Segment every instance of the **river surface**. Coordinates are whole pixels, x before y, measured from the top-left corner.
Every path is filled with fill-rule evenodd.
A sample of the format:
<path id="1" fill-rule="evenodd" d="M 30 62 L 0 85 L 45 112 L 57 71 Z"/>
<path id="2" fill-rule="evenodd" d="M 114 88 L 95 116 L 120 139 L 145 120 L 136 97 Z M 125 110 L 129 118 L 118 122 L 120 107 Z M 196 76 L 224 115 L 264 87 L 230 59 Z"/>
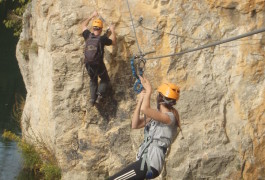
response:
<path id="1" fill-rule="evenodd" d="M 21 156 L 18 150 L 15 142 L 7 141 L 2 138 L 2 134 L 5 129 L 9 130 L 18 135 L 22 134 L 21 133 L 18 122 L 11 117 L 13 107 L 15 100 L 15 95 L 21 95 L 25 97 L 25 89 L 24 85 L 19 69 L 17 61 L 15 55 L 15 50 L 18 39 L 13 37 L 13 33 L 12 30 L 7 30 L 2 23 L 3 19 L 2 13 L 1 12 L 0 25 L 0 180 L 5 180 L 22 179 L 24 178 L 18 178 L 23 174 L 22 167 L 22 161 Z"/>

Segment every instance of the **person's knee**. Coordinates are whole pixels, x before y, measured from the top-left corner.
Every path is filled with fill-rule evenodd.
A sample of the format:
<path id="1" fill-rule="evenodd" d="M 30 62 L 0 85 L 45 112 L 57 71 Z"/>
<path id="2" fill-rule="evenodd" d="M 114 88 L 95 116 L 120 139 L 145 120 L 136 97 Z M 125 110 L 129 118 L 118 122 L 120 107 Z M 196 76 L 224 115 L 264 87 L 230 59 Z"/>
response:
<path id="1" fill-rule="evenodd" d="M 99 83 L 93 79 L 90 79 L 90 84 L 93 85 L 97 85 Z"/>
<path id="2" fill-rule="evenodd" d="M 102 80 L 101 78 L 100 82 L 100 86 L 102 86 L 106 87 L 110 85 L 110 81 L 106 80 Z"/>

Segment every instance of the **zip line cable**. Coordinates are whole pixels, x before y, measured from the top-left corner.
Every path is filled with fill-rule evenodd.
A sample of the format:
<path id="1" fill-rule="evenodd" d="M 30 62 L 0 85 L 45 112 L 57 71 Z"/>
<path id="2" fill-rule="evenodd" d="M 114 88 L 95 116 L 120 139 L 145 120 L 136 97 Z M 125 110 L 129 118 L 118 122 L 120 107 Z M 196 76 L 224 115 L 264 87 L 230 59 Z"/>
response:
<path id="1" fill-rule="evenodd" d="M 164 30 L 159 30 L 158 27 L 155 29 L 148 27 L 144 26 L 142 22 L 143 22 L 143 18 L 141 16 L 140 19 L 138 21 L 139 24 L 138 27 L 142 27 L 142 28 L 153 32 L 160 33 L 168 34 L 169 35 L 183 38 L 195 40 L 205 40 L 203 39 L 189 37 L 182 35 L 175 34 L 170 32 L 162 31 Z"/>
<path id="2" fill-rule="evenodd" d="M 174 56 L 181 55 L 192 52 L 200 50 L 214 46 L 237 40 L 242 38 L 250 36 L 256 34 L 260 33 L 265 32 L 265 27 L 246 33 L 233 37 L 226 39 L 214 42 L 195 48 L 188 49 L 177 53 L 173 53 L 171 54 L 154 57 L 146 58 L 144 58 L 145 62 L 146 60 L 159 59 Z M 138 48 L 139 53 L 139 57 L 143 57 L 143 54 L 140 47 L 136 34 L 135 26 L 133 20 L 131 10 L 130 11 L 130 6 L 128 0 L 126 0 L 130 16 L 130 18 L 135 38 L 136 43 Z M 141 27 L 148 30 L 151 30 L 158 33 L 159 31 L 163 33 L 163 32 L 157 29 L 153 29 L 146 27 L 145 28 L 142 24 L 142 18 L 139 18 L 141 19 L 137 22 L 139 23 L 138 27 Z M 174 35 L 179 37 L 183 37 L 185 36 L 177 35 L 170 33 L 164 32 L 164 33 L 171 35 Z M 93 1 L 95 4 L 96 5 L 95 1 Z M 100 17 L 103 19 L 101 16 Z M 193 39 L 192 37 L 191 39 Z M 196 40 L 195 38 L 194 40 Z M 144 55 L 146 55 L 145 53 Z"/>
<path id="3" fill-rule="evenodd" d="M 239 39 L 256 34 L 263 32 L 265 32 L 265 27 L 262 28 L 257 30 L 256 30 L 240 35 L 226 39 L 211 43 L 207 44 L 203 46 L 191 49 L 188 49 L 178 53 L 174 53 L 166 55 L 154 57 L 148 58 L 145 59 L 147 60 L 156 59 L 170 57 L 172 56 L 183 55 L 183 54 L 195 51 L 207 48 L 213 46 L 219 45 L 225 43 Z"/>
<path id="4" fill-rule="evenodd" d="M 200 50 L 214 46 L 233 41 L 259 33 L 265 32 L 265 27 L 246 33 L 226 39 L 214 42 L 200 46 L 196 48 L 187 49 L 183 51 L 166 55 L 158 56 L 156 57 L 144 58 L 144 56 L 150 53 L 154 53 L 156 51 L 151 51 L 147 53 L 142 53 L 137 37 L 136 33 L 136 29 L 134 23 L 132 15 L 130 8 L 129 2 L 130 1 L 126 0 L 130 16 L 131 25 L 132 27 L 135 38 L 135 41 L 137 45 L 139 53 L 139 55 L 136 55 L 131 58 L 131 66 L 133 75 L 137 80 L 134 85 L 134 90 L 138 93 L 142 91 L 143 87 L 139 78 L 139 76 L 142 76 L 144 72 L 144 68 L 145 66 L 146 60 L 159 59 L 169 57 L 186 54 L 187 53 L 196 51 Z M 175 34 L 162 31 L 157 28 L 156 30 L 148 27 L 143 26 L 142 23 L 143 18 L 141 17 L 139 21 L 138 19 L 138 24 L 137 28 L 141 27 L 144 29 L 159 33 L 159 32 L 168 34 L 169 35 L 173 35 L 177 37 L 184 38 L 192 39 L 194 40 L 198 40 L 200 39 L 191 38 L 180 35 Z M 139 72 L 136 72 L 135 67 L 135 59 L 139 59 L 139 60 L 137 64 L 137 71 Z M 99 16 L 107 25 L 107 22 L 99 15 Z M 94 0 L 93 2 L 95 3 L 96 7 L 98 6 L 97 5 Z M 98 12 L 98 8 L 95 9 L 97 9 Z"/>
<path id="5" fill-rule="evenodd" d="M 181 52 L 164 55 L 155 57 L 145 58 L 145 60 L 149 60 L 163 58 L 174 56 L 181 55 L 191 52 L 198 51 L 196 50 L 201 50 L 207 48 L 225 43 L 239 39 L 256 34 L 260 33 L 265 32 L 265 27 L 262 28 L 257 30 L 256 30 L 240 35 L 226 39 L 218 41 L 211 43 L 195 48 L 185 50 Z M 140 47 L 136 34 L 135 26 L 133 21 L 132 14 L 130 8 L 130 6 L 128 0 L 126 0 L 130 16 L 131 24 L 133 24 L 129 26 L 132 26 L 136 42 L 140 56 L 144 55 L 143 54 Z M 184 36 L 166 32 L 156 29 L 149 28 L 142 25 L 142 16 L 138 21 L 139 25 L 136 28 L 141 27 L 144 29 L 151 30 L 151 31 L 159 33 L 159 32 L 169 34 L 167 35 L 171 35 L 184 38 L 189 38 Z M 96 2 L 93 0 L 94 3 L 96 7 L 97 12 L 99 8 L 98 9 Z M 108 23 L 99 15 L 99 16 L 108 26 Z M 198 40 L 200 39 L 190 38 L 188 39 Z M 126 26 L 124 27 L 119 27 L 122 28 L 126 28 Z"/>
<path id="6" fill-rule="evenodd" d="M 128 0 L 126 0 L 129 11 L 130 16 L 133 29 L 134 34 L 135 36 L 136 42 L 140 56 L 142 56 L 142 52 L 140 48 L 136 34 L 136 33 L 133 20 L 130 8 Z"/>
<path id="7" fill-rule="evenodd" d="M 196 48 L 188 49 L 178 53 L 174 53 L 166 55 L 154 57 L 146 58 L 144 59 L 147 60 L 156 59 L 169 57 L 173 56 L 182 55 L 186 53 L 192 52 L 203 49 L 214 46 L 218 45 L 232 41 L 239 39 L 256 34 L 263 32 L 265 32 L 265 27 L 262 28 L 257 30 L 256 30 L 240 35 L 226 39 L 218 41 L 201 46 Z M 127 1 L 127 3 L 130 15 L 133 28 L 136 40 L 137 45 L 140 53 L 140 55 L 142 55 L 136 35 L 135 29 L 132 16 L 129 5 L 128 0 Z M 149 30 L 153 30 L 154 29 L 144 27 L 142 24 L 142 18 L 140 18 L 139 22 L 140 26 L 144 28 Z M 153 31 L 159 32 L 159 30 L 155 30 Z M 169 34 L 168 32 L 167 34 Z M 171 35 L 173 35 L 172 33 Z M 181 37 L 180 35 L 179 37 Z"/>

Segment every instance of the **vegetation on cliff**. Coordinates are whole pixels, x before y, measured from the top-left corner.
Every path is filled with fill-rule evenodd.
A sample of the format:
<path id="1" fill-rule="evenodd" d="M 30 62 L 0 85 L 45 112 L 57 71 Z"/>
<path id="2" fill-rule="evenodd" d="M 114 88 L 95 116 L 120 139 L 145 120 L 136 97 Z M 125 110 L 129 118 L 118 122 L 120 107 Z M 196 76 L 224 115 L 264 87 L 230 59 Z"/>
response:
<path id="1" fill-rule="evenodd" d="M 30 142 L 25 141 L 25 139 L 15 134 L 10 131 L 5 130 L 1 137 L 3 137 L 9 140 L 16 142 L 21 153 L 23 158 L 24 165 L 24 169 L 34 173 L 35 175 L 36 176 L 41 178 L 42 179 L 53 180 L 57 179 L 61 179 L 61 169 L 58 167 L 57 162 L 55 156 L 45 143 L 42 138 L 36 135 L 31 127 L 28 127 L 31 129 L 33 138 L 32 137 L 33 143 L 28 143 Z M 13 107 L 13 111 L 12 116 L 14 118 L 20 123 L 20 121 L 24 107 L 25 101 L 23 97 L 19 96 L 16 97 L 16 102 Z"/>
<path id="2" fill-rule="evenodd" d="M 38 148 L 31 144 L 26 142 L 25 140 L 11 132 L 12 131 L 4 131 L 3 135 L 2 136 L 7 139 L 17 142 L 19 148 L 22 154 L 24 162 L 24 169 L 34 172 L 35 175 L 39 177 L 39 176 L 44 178 L 45 179 L 49 180 L 53 179 L 60 179 L 61 177 L 61 171 L 57 164 L 55 157 L 52 154 L 45 146 Z M 43 142 L 42 145 L 44 145 Z"/>
<path id="3" fill-rule="evenodd" d="M 5 24 L 6 28 L 12 28 L 14 31 L 14 36 L 19 36 L 22 30 L 22 17 L 27 5 L 31 0 L 8 0 L 10 1 L 4 0 L 0 0 L 1 9 L 3 9 L 4 17 L 5 15 L 3 22 Z"/>

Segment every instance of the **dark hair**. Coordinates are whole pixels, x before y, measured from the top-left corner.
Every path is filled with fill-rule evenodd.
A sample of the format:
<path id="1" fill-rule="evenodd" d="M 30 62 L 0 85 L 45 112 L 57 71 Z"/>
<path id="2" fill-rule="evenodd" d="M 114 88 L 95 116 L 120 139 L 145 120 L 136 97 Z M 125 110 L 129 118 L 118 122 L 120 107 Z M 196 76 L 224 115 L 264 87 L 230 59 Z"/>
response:
<path id="1" fill-rule="evenodd" d="M 176 100 L 168 98 L 167 98 L 160 93 L 159 93 L 157 97 L 157 109 L 160 110 L 160 105 L 162 104 L 174 114 L 176 121 L 177 122 L 176 124 L 181 130 L 181 125 L 178 112 L 178 111 L 172 106 L 176 104 Z"/>

